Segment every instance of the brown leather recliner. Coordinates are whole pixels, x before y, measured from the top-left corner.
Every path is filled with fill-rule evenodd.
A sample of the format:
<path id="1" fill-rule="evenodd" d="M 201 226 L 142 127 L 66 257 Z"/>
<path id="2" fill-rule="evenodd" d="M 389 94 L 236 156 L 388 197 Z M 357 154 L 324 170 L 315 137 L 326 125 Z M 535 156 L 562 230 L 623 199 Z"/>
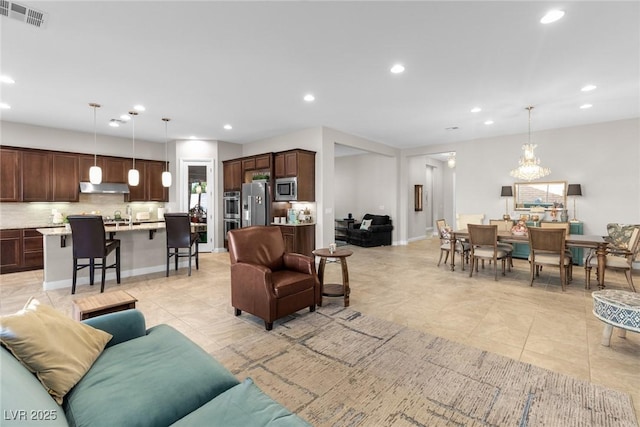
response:
<path id="1" fill-rule="evenodd" d="M 228 243 L 231 266 L 231 302 L 237 316 L 245 311 L 263 319 L 267 330 L 271 330 L 275 320 L 307 307 L 313 312 L 316 305 L 322 305 L 321 289 L 313 259 L 305 255 L 285 252 L 285 246 L 280 227 L 272 226 L 254 226 L 228 231 Z"/>

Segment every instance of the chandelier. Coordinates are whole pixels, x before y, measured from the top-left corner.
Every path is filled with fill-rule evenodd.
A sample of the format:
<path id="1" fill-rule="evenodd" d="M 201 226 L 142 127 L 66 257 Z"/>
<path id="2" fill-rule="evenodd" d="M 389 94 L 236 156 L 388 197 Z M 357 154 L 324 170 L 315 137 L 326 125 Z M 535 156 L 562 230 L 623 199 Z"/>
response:
<path id="1" fill-rule="evenodd" d="M 531 144 L 531 111 L 534 107 L 532 106 L 527 107 L 529 116 L 528 125 L 528 143 L 523 145 L 522 147 L 524 154 L 520 159 L 518 168 L 514 169 L 510 172 L 510 175 L 515 178 L 527 181 L 535 180 L 549 175 L 551 172 L 549 168 L 544 168 L 540 166 L 540 159 L 535 156 L 534 149 L 538 146 L 535 144 Z"/>

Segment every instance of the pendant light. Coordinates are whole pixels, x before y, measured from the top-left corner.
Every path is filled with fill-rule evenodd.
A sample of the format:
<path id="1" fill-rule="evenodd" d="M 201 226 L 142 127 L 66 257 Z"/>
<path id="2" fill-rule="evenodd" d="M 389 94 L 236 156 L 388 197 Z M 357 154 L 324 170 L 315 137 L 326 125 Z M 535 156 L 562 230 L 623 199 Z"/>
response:
<path id="1" fill-rule="evenodd" d="M 130 111 L 128 115 L 131 115 L 132 121 L 132 136 L 133 134 L 132 141 L 133 141 L 132 145 L 133 149 L 132 164 L 132 169 L 129 170 L 128 175 L 128 184 L 131 186 L 137 186 L 139 183 L 139 171 L 135 167 L 135 117 L 138 113 L 135 111 Z"/>
<path id="2" fill-rule="evenodd" d="M 538 146 L 531 143 L 531 111 L 534 107 L 532 106 L 527 107 L 529 119 L 528 122 L 528 143 L 522 146 L 524 156 L 520 158 L 518 168 L 514 169 L 510 172 L 511 176 L 518 179 L 529 181 L 535 180 L 549 175 L 551 172 L 549 168 L 544 168 L 540 166 L 540 159 L 535 156 L 534 149 Z"/>
<path id="3" fill-rule="evenodd" d="M 93 108 L 94 130 L 94 165 L 90 167 L 89 174 L 91 184 L 100 184 L 102 181 L 102 170 L 97 164 L 97 145 L 96 114 L 96 110 L 102 106 L 96 103 L 90 103 L 89 106 Z"/>
<path id="4" fill-rule="evenodd" d="M 165 170 L 162 174 L 162 185 L 165 187 L 170 187 L 172 184 L 172 176 L 169 171 L 168 162 L 168 136 L 167 132 L 168 122 L 172 119 L 168 118 L 161 118 L 165 123 Z"/>

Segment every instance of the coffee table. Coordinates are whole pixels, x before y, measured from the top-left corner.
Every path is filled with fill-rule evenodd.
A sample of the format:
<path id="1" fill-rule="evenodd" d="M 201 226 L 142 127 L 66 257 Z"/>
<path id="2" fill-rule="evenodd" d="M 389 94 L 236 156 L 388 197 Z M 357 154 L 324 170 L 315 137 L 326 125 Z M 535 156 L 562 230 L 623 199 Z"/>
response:
<path id="1" fill-rule="evenodd" d="M 72 301 L 72 312 L 73 318 L 80 321 L 101 315 L 135 308 L 137 299 L 124 291 L 113 291 L 77 299 Z"/>
<path id="2" fill-rule="evenodd" d="M 334 252 L 330 252 L 329 248 L 322 248 L 312 251 L 313 255 L 320 257 L 320 263 L 318 271 L 319 280 L 322 287 L 322 295 L 330 297 L 344 297 L 344 306 L 349 307 L 349 298 L 350 292 L 348 271 L 346 258 L 352 255 L 353 251 L 341 248 L 337 248 Z M 342 270 L 342 284 L 324 284 L 324 272 L 327 258 L 335 258 L 340 261 Z"/>
<path id="3" fill-rule="evenodd" d="M 592 293 L 593 301 L 593 314 L 599 319 L 605 323 L 601 343 L 604 346 L 609 346 L 613 329 L 615 327 L 620 328 L 619 337 L 625 337 L 627 330 L 636 332 L 640 332 L 640 294 L 622 290 L 600 290 Z"/>

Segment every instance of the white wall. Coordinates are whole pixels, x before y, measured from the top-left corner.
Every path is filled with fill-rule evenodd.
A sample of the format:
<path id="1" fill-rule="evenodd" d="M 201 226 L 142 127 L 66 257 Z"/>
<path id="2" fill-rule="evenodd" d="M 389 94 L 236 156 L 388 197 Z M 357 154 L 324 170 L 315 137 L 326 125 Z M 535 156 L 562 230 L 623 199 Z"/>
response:
<path id="1" fill-rule="evenodd" d="M 606 234 L 606 224 L 610 222 L 640 223 L 640 120 L 632 119 L 538 132 L 532 133 L 532 142 L 538 145 L 535 153 L 541 160 L 541 165 L 550 168 L 552 173 L 542 180 L 558 180 L 582 184 L 583 196 L 577 200 L 579 219 L 584 221 L 584 234 Z M 504 210 L 504 200 L 500 196 L 501 185 L 510 185 L 515 181 L 508 173 L 515 167 L 522 153 L 521 145 L 528 140 L 526 134 L 521 134 L 442 145 L 427 146 L 403 151 L 403 164 L 407 168 L 401 168 L 401 179 L 408 180 L 410 160 L 411 156 L 455 150 L 457 164 L 455 170 L 455 205 L 458 213 L 484 213 L 486 218 L 500 218 Z M 572 210 L 573 203 L 570 199 L 567 203 Z M 511 199 L 510 208 L 514 205 Z"/>

